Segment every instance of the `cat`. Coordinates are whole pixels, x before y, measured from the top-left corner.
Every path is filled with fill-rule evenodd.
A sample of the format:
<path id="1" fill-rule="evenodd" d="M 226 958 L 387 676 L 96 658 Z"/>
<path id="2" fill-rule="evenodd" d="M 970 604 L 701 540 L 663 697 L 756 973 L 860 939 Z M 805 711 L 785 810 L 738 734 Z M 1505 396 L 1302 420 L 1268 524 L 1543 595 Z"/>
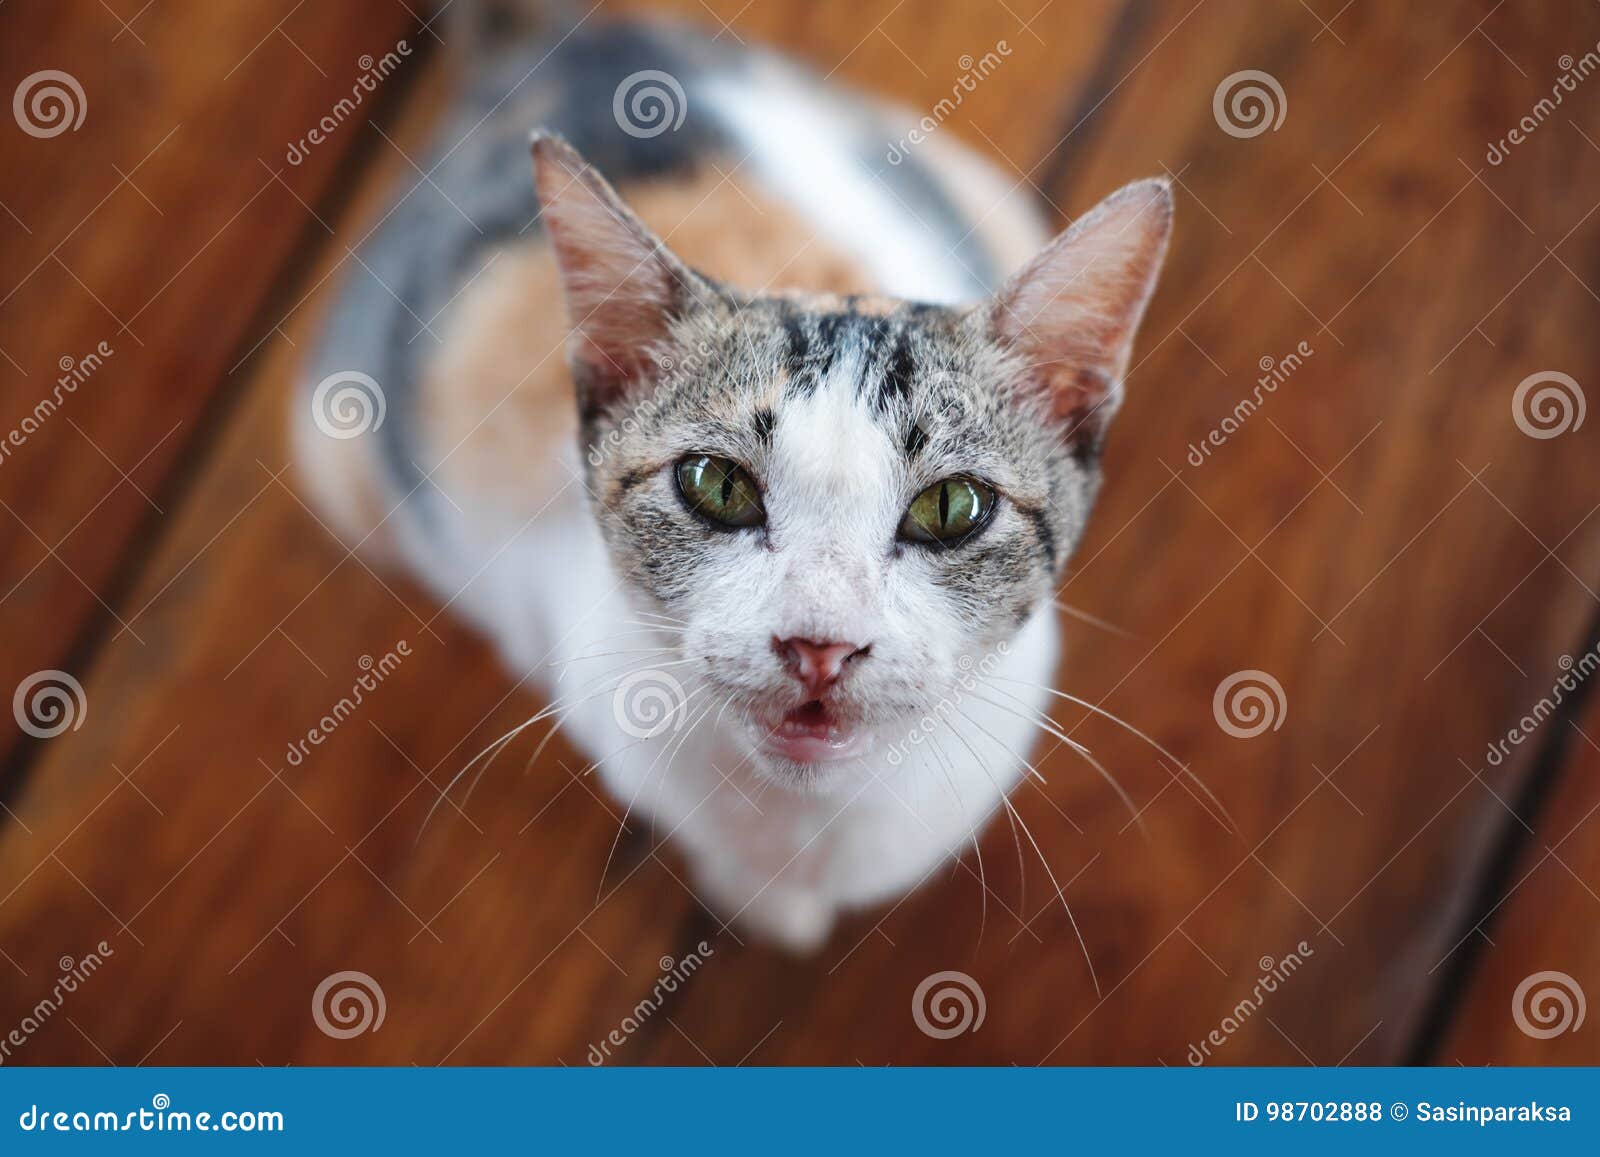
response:
<path id="1" fill-rule="evenodd" d="M 468 87 L 421 178 L 362 244 L 294 405 L 296 455 L 305 484 L 346 544 L 409 571 L 496 644 L 512 676 L 540 686 L 551 702 L 542 712 L 590 761 L 631 823 L 647 819 L 687 857 L 695 895 L 726 924 L 797 953 L 822 945 L 840 913 L 903 896 L 972 842 L 1020 780 L 1046 712 L 1060 644 L 1052 598 L 1100 488 L 1100 452 L 1170 235 L 1174 198 L 1166 180 L 1141 180 L 1114 193 L 1054 238 L 1028 187 L 938 131 L 899 151 L 915 114 L 827 84 L 796 62 L 665 22 L 578 23 L 548 44 L 500 46 Z"/>

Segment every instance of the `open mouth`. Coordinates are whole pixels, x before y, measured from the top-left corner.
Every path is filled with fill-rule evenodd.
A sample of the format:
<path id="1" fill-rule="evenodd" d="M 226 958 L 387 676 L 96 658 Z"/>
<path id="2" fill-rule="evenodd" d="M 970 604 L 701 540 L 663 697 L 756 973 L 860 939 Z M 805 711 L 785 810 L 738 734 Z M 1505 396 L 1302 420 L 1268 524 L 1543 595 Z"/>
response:
<path id="1" fill-rule="evenodd" d="M 811 764 L 838 761 L 862 754 L 867 745 L 867 736 L 841 721 L 832 707 L 820 699 L 813 699 L 787 712 L 772 726 L 762 745 L 769 752 L 796 763 Z"/>

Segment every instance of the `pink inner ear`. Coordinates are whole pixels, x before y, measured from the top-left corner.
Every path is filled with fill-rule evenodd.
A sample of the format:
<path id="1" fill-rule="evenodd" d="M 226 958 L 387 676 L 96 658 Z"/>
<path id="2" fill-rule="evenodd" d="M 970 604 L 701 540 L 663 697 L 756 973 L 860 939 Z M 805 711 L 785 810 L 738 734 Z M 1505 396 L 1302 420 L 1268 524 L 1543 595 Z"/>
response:
<path id="1" fill-rule="evenodd" d="M 602 395 L 618 391 L 650 372 L 649 347 L 667 337 L 671 310 L 679 292 L 674 278 L 692 276 L 626 207 L 609 187 L 568 145 L 547 139 L 534 145 L 535 175 L 543 207 L 543 222 L 558 264 L 573 331 L 569 351 L 585 387 Z"/>
<path id="2" fill-rule="evenodd" d="M 1016 274 L 998 295 L 993 316 L 995 332 L 1026 357 L 1030 373 L 1050 398 L 1053 416 L 1096 429 L 1108 419 L 1131 355 L 1133 339 L 1157 277 L 1170 230 L 1172 198 L 1164 182 L 1146 180 L 1122 189 L 1083 216 Z"/>
<path id="3" fill-rule="evenodd" d="M 669 277 L 650 253 L 623 268 L 623 262 L 580 249 L 560 257 L 574 336 L 570 354 L 600 375 L 631 381 L 649 366 L 648 346 L 668 336 L 667 316 L 673 296 Z"/>
<path id="4" fill-rule="evenodd" d="M 1065 422 L 1069 435 L 1076 433 L 1081 425 L 1093 427 L 1100 416 L 1098 411 L 1112 394 L 1113 384 L 1104 374 L 1097 370 L 1081 367 L 1070 370 L 1060 376 L 1066 380 L 1052 382 L 1050 389 L 1052 418 Z"/>

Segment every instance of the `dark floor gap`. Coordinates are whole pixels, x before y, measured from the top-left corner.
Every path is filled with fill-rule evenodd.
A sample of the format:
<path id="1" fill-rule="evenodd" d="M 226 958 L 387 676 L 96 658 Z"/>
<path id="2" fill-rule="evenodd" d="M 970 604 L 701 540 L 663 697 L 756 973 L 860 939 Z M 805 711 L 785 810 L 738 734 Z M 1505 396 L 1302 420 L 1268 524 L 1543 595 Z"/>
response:
<path id="1" fill-rule="evenodd" d="M 255 380 L 254 370 L 265 359 L 261 348 L 253 350 L 261 335 L 271 330 L 306 289 L 319 256 L 332 239 L 317 218 L 339 224 L 349 212 L 364 175 L 389 145 L 367 126 L 398 115 L 438 49 L 431 38 L 423 36 L 404 79 L 397 77 L 376 94 L 373 116 L 338 162 L 313 217 L 309 218 L 231 355 L 233 368 L 200 408 L 169 469 L 151 493 L 154 500 L 168 515 L 148 509 L 135 527 L 117 567 L 100 593 L 104 604 L 116 612 L 124 609 L 166 537 L 166 524 L 180 512 L 189 492 L 203 475 L 225 429 Z M 93 666 L 121 630 L 110 610 L 89 616 L 62 660 L 63 669 L 73 672 L 87 686 Z M 16 744 L 0 766 L 0 807 L 12 812 L 25 790 L 46 740 L 27 738 Z M 0 812 L 0 831 L 15 818 Z"/>
<path id="2" fill-rule="evenodd" d="M 1462 942 L 1449 959 L 1423 1013 L 1415 1036 L 1403 1054 L 1405 1065 L 1441 1064 L 1439 1053 L 1460 1012 L 1489 944 L 1474 932 L 1480 923 L 1491 936 L 1500 905 L 1530 844 L 1535 840 L 1516 819 L 1507 816 L 1483 869 L 1457 933 Z M 1590 681 L 1582 681 L 1542 726 L 1539 748 L 1511 806 L 1527 825 L 1537 831 L 1546 805 L 1572 755 L 1572 744 L 1580 741 L 1569 724 L 1581 719 L 1593 692 Z M 1600 647 L 1600 613 L 1591 622 L 1575 659 Z"/>
<path id="3" fill-rule="evenodd" d="M 1147 0 L 1129 0 L 1118 17 L 1092 71 L 1079 90 L 1078 98 L 1068 106 L 1051 150 L 1041 162 L 1042 174 L 1035 188 L 1044 190 L 1044 196 L 1056 198 L 1056 202 L 1047 206 L 1053 219 L 1060 216 L 1059 202 L 1066 200 L 1092 150 L 1095 138 L 1106 123 L 1110 98 L 1127 75 L 1134 48 L 1142 42 L 1156 7 Z M 1097 116 L 1099 121 L 1085 129 L 1085 125 Z"/>

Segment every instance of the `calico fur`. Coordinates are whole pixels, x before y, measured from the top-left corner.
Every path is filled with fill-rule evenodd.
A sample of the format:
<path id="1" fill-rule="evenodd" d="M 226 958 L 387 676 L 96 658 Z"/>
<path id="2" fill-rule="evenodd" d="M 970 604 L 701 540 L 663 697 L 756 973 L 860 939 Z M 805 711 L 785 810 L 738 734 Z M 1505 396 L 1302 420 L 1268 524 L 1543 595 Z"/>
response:
<path id="1" fill-rule="evenodd" d="M 542 686 L 562 727 L 631 816 L 650 819 L 688 855 L 697 892 L 721 917 L 795 950 L 815 947 L 843 909 L 878 902 L 917 885 L 979 831 L 1023 773 L 1053 675 L 1059 645 L 1051 598 L 1100 487 L 1099 452 L 1171 226 L 1167 186 L 1143 181 L 1110 198 L 1053 242 L 1020 186 L 942 135 L 891 167 L 884 155 L 911 115 L 829 87 L 781 57 L 707 41 L 678 26 L 623 24 L 570 31 L 555 48 L 512 52 L 467 91 L 429 171 L 372 235 L 333 315 L 295 414 L 302 473 L 343 536 L 405 565 L 497 643 L 512 674 Z M 784 640 L 847 640 L 856 650 L 825 698 L 840 725 L 870 741 L 860 755 L 829 763 L 799 763 L 771 753 L 773 722 L 811 701 L 784 660 Z M 675 464 L 687 454 L 714 454 L 741 464 L 762 488 L 765 524 L 730 532 L 693 511 L 675 482 Z M 991 518 L 959 543 L 927 546 L 897 535 L 908 504 L 925 487 L 952 476 L 981 478 L 998 496 Z M 307 411 L 317 382 L 352 368 L 370 374 L 384 392 L 386 422 L 356 439 L 327 438 Z M 612 117 L 615 91 L 642 70 L 671 74 L 688 105 L 680 128 L 640 137 Z M 667 709 L 645 727 L 635 715 L 642 691 Z"/>

